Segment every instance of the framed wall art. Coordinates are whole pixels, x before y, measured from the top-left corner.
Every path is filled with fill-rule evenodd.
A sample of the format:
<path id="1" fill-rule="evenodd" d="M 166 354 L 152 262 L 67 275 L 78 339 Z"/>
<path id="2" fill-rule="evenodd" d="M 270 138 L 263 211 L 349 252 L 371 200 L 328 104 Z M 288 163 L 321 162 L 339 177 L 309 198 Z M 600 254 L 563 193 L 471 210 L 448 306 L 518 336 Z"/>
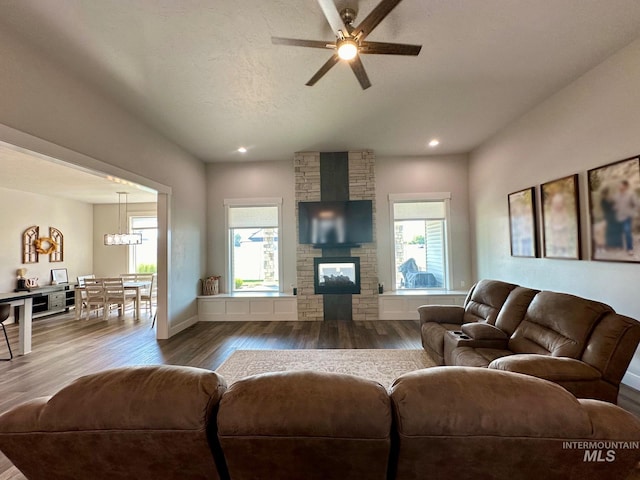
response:
<path id="1" fill-rule="evenodd" d="M 593 260 L 602 261 L 627 262 L 640 263 L 640 157 L 633 157 L 596 168 L 588 171 L 590 223 L 591 229 L 591 256 Z"/>
<path id="2" fill-rule="evenodd" d="M 542 184 L 540 188 L 541 193 L 542 213 L 543 247 L 543 254 L 545 258 L 574 259 L 581 259 L 581 245 L 579 211 L 578 174 L 568 176 Z"/>
<path id="3" fill-rule="evenodd" d="M 66 268 L 60 268 L 58 269 L 53 269 L 51 270 L 52 278 L 52 284 L 63 284 L 68 283 L 68 273 Z"/>
<path id="4" fill-rule="evenodd" d="M 531 187 L 508 195 L 510 237 L 511 255 L 515 257 L 538 257 L 537 222 L 535 192 L 535 188 Z"/>

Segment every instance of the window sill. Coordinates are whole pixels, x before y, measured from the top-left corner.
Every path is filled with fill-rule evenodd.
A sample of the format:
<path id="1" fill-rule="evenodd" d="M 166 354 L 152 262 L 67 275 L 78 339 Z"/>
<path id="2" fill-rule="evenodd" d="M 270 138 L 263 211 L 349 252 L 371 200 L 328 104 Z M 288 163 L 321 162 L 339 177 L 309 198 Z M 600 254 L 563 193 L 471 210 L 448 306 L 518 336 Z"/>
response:
<path id="1" fill-rule="evenodd" d="M 466 296 L 468 292 L 464 290 L 457 290 L 435 289 L 408 289 L 406 290 L 396 290 L 384 292 L 379 296 L 386 296 L 390 297 L 395 296 L 427 296 L 425 295 L 434 296 L 458 296 L 462 295 Z"/>
<path id="2" fill-rule="evenodd" d="M 290 293 L 276 292 L 257 292 L 245 292 L 223 293 L 215 295 L 206 295 L 208 296 L 201 295 L 196 297 L 199 299 L 225 299 L 236 298 L 240 299 L 261 298 L 291 298 L 296 297 Z"/>

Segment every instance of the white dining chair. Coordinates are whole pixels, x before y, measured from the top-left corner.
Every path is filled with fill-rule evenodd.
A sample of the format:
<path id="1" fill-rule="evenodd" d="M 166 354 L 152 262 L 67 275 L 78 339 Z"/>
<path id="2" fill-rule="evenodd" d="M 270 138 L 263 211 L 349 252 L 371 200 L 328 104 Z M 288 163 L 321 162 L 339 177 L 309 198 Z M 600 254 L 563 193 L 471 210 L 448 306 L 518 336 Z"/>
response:
<path id="1" fill-rule="evenodd" d="M 92 307 L 95 307 L 96 315 L 98 310 L 101 308 L 103 309 L 103 315 L 106 310 L 105 295 L 103 280 L 94 278 L 86 278 L 83 280 L 85 289 L 84 292 L 86 297 L 85 301 L 88 313 L 87 318 L 91 315 Z"/>
<path id="2" fill-rule="evenodd" d="M 89 275 L 83 275 L 77 277 L 77 287 L 85 287 L 85 280 L 90 279 L 95 279 L 94 273 Z M 87 307 L 86 300 L 87 296 L 85 290 L 80 290 L 81 301 L 80 308 L 81 310 L 79 314 L 80 318 L 82 315 L 82 310 Z"/>
<path id="3" fill-rule="evenodd" d="M 104 318 L 107 319 L 110 307 L 113 306 L 118 306 L 119 317 L 123 315 L 128 301 L 131 301 L 135 305 L 136 298 L 128 295 L 125 290 L 123 278 L 119 277 L 115 278 L 107 278 L 103 279 L 103 283 L 105 291 L 105 301 L 107 308 L 104 314 Z"/>
<path id="4" fill-rule="evenodd" d="M 157 295 L 157 274 L 139 274 L 137 280 L 138 281 L 147 281 L 151 284 L 146 288 L 142 289 L 140 299 L 143 303 L 145 307 L 149 312 L 149 316 L 151 316 L 153 308 L 153 304 L 155 303 Z"/>

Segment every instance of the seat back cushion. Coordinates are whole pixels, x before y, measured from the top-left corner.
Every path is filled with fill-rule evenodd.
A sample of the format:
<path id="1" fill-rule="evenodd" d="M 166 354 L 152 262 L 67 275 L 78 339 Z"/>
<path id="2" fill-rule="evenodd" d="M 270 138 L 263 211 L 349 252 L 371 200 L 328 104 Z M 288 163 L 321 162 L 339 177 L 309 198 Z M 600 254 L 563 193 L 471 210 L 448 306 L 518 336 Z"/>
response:
<path id="1" fill-rule="evenodd" d="M 351 479 L 386 479 L 391 440 L 391 413 L 390 402 L 386 389 L 378 383 L 349 375 L 301 371 L 262 374 L 247 378 L 234 383 L 222 398 L 218 418 L 218 433 L 230 476 L 234 479 L 277 478 L 317 480 L 330 478 Z"/>
<path id="2" fill-rule="evenodd" d="M 558 385 L 533 377 L 507 372 L 467 367 L 435 367 L 405 374 L 395 381 L 390 391 L 398 438 L 395 478 L 399 480 L 433 478 L 474 480 L 484 478 L 500 479 L 525 478 L 565 480 L 571 478 L 570 470 L 582 461 L 582 451 L 568 452 L 562 448 L 563 442 L 570 439 L 588 439 L 593 432 L 588 414 L 575 397 Z"/>
<path id="3" fill-rule="evenodd" d="M 586 346 L 587 340 L 598 322 L 606 313 L 612 312 L 611 307 L 600 303 L 571 295 L 553 292 L 544 291 L 537 294 L 529 305 L 524 318 L 516 329 L 509 342 L 509 349 L 515 353 L 526 353 L 559 356 L 579 359 Z"/>
<path id="4" fill-rule="evenodd" d="M 512 290 L 517 287 L 516 285 L 496 280 L 481 280 L 474 287 L 465 304 L 464 323 L 483 321 L 491 324 L 495 324 L 498 313 Z"/>
<path id="5" fill-rule="evenodd" d="M 511 291 L 504 304 L 500 310 L 496 319 L 495 326 L 504 332 L 510 337 L 524 318 L 526 312 L 530 304 L 539 291 L 524 287 L 517 287 Z"/>
<path id="6" fill-rule="evenodd" d="M 0 417 L 0 448 L 7 456 L 30 480 L 58 480 L 76 478 L 106 479 L 130 478 L 197 479 L 219 479 L 220 475 L 214 458 L 220 453 L 210 448 L 210 439 L 215 440 L 215 411 L 226 386 L 223 379 L 212 371 L 187 367 L 155 366 L 151 367 L 129 367 L 106 371 L 79 378 L 52 397 L 33 400 L 8 411 Z"/>
<path id="7" fill-rule="evenodd" d="M 620 382 L 626 371 L 640 341 L 640 322 L 625 316 L 613 313 L 608 313 L 598 323 L 590 337 L 582 357 L 583 361 L 593 366 L 601 372 L 604 380 L 617 386 Z"/>

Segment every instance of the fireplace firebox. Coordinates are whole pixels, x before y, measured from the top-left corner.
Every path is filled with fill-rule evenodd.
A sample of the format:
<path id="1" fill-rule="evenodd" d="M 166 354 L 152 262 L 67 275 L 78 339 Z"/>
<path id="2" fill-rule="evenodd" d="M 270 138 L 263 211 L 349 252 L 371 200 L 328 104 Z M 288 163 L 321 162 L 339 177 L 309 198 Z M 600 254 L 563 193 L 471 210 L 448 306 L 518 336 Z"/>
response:
<path id="1" fill-rule="evenodd" d="M 360 294 L 361 289 L 360 284 L 360 261 L 359 257 L 316 257 L 314 260 L 314 289 L 316 294 Z"/>

